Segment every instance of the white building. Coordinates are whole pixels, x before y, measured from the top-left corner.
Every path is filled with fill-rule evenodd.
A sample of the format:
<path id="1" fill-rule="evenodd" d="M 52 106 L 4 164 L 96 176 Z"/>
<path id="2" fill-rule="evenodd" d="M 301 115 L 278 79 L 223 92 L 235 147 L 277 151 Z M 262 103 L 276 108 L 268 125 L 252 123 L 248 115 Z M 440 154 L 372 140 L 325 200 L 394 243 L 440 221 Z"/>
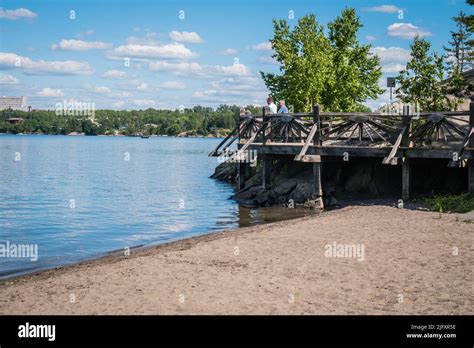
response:
<path id="1" fill-rule="evenodd" d="M 27 104 L 26 106 L 27 101 L 25 96 L 17 97 L 11 97 L 4 96 L 0 97 L 0 110 L 10 109 L 17 110 L 21 110 L 26 111 L 27 109 Z"/>

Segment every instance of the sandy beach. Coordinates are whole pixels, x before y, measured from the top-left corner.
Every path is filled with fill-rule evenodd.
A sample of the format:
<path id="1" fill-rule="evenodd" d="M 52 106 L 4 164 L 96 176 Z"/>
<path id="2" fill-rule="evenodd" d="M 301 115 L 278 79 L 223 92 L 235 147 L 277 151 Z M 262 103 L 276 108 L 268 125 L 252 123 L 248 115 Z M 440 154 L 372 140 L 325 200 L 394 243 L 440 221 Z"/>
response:
<path id="1" fill-rule="evenodd" d="M 438 213 L 393 208 L 386 206 L 356 206 L 328 212 L 319 215 L 202 236 L 160 246 L 131 251 L 129 256 L 122 254 L 5 281 L 0 284 L 0 314 L 470 314 L 474 314 L 472 267 L 473 263 L 473 226 L 472 215 L 450 214 L 444 214 L 441 219 Z M 356 245 L 360 254 L 330 254 L 328 245 Z"/>

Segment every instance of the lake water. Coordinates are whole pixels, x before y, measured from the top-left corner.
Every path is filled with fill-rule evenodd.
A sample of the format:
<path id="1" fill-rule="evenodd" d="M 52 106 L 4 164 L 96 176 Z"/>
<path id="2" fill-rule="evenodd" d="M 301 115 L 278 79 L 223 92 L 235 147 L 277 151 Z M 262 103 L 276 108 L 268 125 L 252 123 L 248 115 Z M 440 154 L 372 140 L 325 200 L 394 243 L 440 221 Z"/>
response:
<path id="1" fill-rule="evenodd" d="M 240 208 L 230 197 L 234 191 L 232 186 L 209 178 L 218 163 L 216 158 L 206 156 L 221 139 L 154 137 L 147 139 L 128 137 L 88 137 L 21 135 L 0 135 L 0 246 L 9 246 L 10 254 L 0 254 L 0 279 L 34 271 L 63 265 L 103 255 L 108 252 L 146 245 L 157 244 L 225 229 L 289 217 L 300 216 L 301 212 L 282 213 L 274 210 Z M 33 245 L 38 247 L 38 259 L 13 257 L 11 249 L 20 245 Z"/>

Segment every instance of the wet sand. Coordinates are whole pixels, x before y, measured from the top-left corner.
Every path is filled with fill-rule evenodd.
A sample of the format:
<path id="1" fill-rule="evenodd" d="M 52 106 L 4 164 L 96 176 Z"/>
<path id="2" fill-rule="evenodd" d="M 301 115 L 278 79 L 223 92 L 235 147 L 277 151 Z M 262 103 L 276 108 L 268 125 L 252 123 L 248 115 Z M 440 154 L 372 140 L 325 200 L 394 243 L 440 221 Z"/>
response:
<path id="1" fill-rule="evenodd" d="M 212 234 L 139 250 L 132 250 L 129 256 L 120 254 L 1 282 L 0 287 L 0 314 L 6 314 L 474 314 L 472 266 L 473 262 L 473 216 L 464 214 L 444 214 L 441 219 L 439 213 L 401 209 L 384 206 L 356 206 L 328 212 L 318 215 Z M 363 247 L 363 258 L 347 254 L 327 254 L 331 244 Z"/>

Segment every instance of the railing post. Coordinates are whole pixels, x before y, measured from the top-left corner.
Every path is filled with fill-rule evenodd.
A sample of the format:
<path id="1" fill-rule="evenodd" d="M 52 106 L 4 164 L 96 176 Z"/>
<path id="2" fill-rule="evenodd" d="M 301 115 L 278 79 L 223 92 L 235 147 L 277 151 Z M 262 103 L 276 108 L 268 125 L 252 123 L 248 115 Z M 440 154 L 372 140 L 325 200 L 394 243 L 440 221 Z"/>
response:
<path id="1" fill-rule="evenodd" d="M 262 178 L 262 185 L 263 189 L 269 189 L 271 186 L 272 163 L 272 160 L 271 155 L 263 155 Z M 262 125 L 265 126 L 269 120 L 268 121 L 268 116 L 266 116 L 266 110 L 264 106 L 262 109 Z M 262 132 L 262 146 L 266 143 L 267 137 L 267 129 L 265 128 Z"/>
<path id="2" fill-rule="evenodd" d="M 474 150 L 472 150 L 474 147 L 474 137 L 471 133 L 471 135 L 469 139 L 467 147 L 469 148 L 470 157 L 471 157 L 468 162 L 468 191 L 473 197 L 474 195 L 474 157 L 473 159 L 474 154 Z M 472 102 L 470 103 L 469 126 L 469 133 L 474 127 L 474 103 Z"/>
<path id="3" fill-rule="evenodd" d="M 321 145 L 321 129 L 320 110 L 320 106 L 318 105 L 314 105 L 313 108 L 313 122 L 318 125 L 316 126 L 318 127 L 317 131 L 313 140 L 313 144 L 318 146 Z"/>
<path id="4" fill-rule="evenodd" d="M 266 109 L 264 106 L 262 109 L 262 126 L 265 126 L 266 122 L 267 122 Z M 266 139 L 266 129 L 264 128 L 262 132 L 261 140 L 262 138 L 262 144 L 265 143 Z"/>
<path id="5" fill-rule="evenodd" d="M 319 199 L 321 208 L 325 207 L 324 206 L 323 201 L 322 179 L 321 181 L 322 169 L 322 162 L 313 162 L 313 179 L 312 190 L 314 198 Z M 316 150 L 315 146 L 319 147 L 321 144 L 321 130 L 320 109 L 320 105 L 313 105 L 313 121 L 318 127 L 313 139 L 313 149 Z M 313 154 L 316 154 L 314 150 Z"/>
<path id="6" fill-rule="evenodd" d="M 240 144 L 241 137 L 240 132 L 241 117 L 240 110 L 236 111 L 236 119 L 237 135 L 238 144 Z"/>
<path id="7" fill-rule="evenodd" d="M 410 196 L 410 188 L 411 170 L 409 160 L 407 156 L 407 150 L 403 148 L 402 167 L 402 200 L 409 200 Z M 411 122 L 410 109 L 409 105 L 403 105 L 403 126 L 406 126 L 406 130 L 402 137 L 401 146 L 405 148 L 409 146 L 409 137 Z"/>

